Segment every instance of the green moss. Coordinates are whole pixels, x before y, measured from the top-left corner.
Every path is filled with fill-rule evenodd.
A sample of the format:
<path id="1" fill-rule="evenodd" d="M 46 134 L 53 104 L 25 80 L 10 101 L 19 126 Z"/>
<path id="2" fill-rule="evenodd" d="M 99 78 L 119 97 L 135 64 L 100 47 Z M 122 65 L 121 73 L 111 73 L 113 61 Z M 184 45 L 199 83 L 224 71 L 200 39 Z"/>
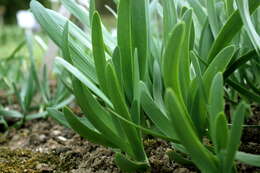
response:
<path id="1" fill-rule="evenodd" d="M 59 165 L 59 157 L 55 155 L 51 154 L 37 152 L 33 152 L 29 150 L 17 149 L 19 150 L 11 150 L 7 148 L 0 148 L 0 172 L 3 173 L 20 173 L 24 172 L 29 173 L 40 173 L 44 171 L 40 166 L 41 165 L 47 165 L 48 169 L 52 169 L 52 172 L 56 170 L 57 165 Z"/>

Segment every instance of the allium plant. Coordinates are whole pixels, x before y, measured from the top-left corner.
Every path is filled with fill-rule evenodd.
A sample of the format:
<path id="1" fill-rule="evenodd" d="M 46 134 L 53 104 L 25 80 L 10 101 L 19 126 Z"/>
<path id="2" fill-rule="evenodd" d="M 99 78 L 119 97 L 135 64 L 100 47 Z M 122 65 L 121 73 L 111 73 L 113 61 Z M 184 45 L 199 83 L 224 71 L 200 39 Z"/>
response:
<path id="1" fill-rule="evenodd" d="M 245 53 L 240 53 L 244 48 L 237 36 L 243 26 L 246 32 L 251 33 L 253 27 L 244 21 L 244 17 L 248 18 L 260 5 L 260 1 L 247 1 L 251 10 L 246 9 L 247 4 L 237 1 L 239 9 L 234 8 L 235 1 L 231 1 L 197 0 L 177 1 L 169 0 L 122 0 L 114 1 L 117 5 L 117 13 L 113 12 L 117 21 L 117 35 L 113 36 L 102 23 L 99 14 L 95 10 L 95 0 L 90 0 L 88 11 L 73 0 L 62 0 L 63 5 L 85 26 L 81 29 L 70 21 L 53 11 L 46 9 L 35 0 L 31 1 L 31 9 L 38 21 L 52 39 L 61 49 L 63 53 L 63 58 L 57 58 L 55 63 L 68 71 L 71 75 L 69 84 L 85 117 L 76 116 L 69 108 L 64 108 L 63 112 L 50 108 L 49 113 L 62 124 L 73 129 L 82 136 L 91 141 L 112 148 L 116 152 L 115 161 L 122 170 L 130 172 L 146 170 L 149 166 L 142 142 L 142 131 L 170 141 L 177 152 L 169 153 L 177 161 L 186 161 L 195 165 L 203 172 L 231 172 L 235 170 L 234 159 L 259 167 L 259 156 L 238 152 L 243 122 L 247 103 L 241 102 L 233 114 L 231 124 L 228 124 L 224 111 L 224 81 L 248 98 L 253 95 L 252 100 L 256 101 L 259 97 L 254 93 L 239 89 L 236 82 L 228 78 L 238 68 L 245 63 L 245 55 L 250 60 L 252 53 L 255 57 L 257 51 L 257 47 L 251 47 L 251 54 Z M 257 46 L 257 41 L 252 39 L 247 40 Z M 187 159 L 178 153 L 187 154 Z M 210 142 L 205 144 L 205 138 Z M 223 13 L 220 18 L 216 16 Z"/>

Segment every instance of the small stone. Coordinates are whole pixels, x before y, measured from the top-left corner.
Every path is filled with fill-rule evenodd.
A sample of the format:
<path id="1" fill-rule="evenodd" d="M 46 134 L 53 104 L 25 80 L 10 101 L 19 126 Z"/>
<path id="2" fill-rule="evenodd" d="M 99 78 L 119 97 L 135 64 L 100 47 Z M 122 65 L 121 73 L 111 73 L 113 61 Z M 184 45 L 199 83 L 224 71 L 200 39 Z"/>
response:
<path id="1" fill-rule="evenodd" d="M 61 134 L 61 131 L 57 130 L 55 130 L 51 133 L 54 133 L 52 134 L 56 136 Z"/>
<path id="2" fill-rule="evenodd" d="M 67 139 L 66 138 L 62 136 L 58 136 L 57 139 L 63 142 L 67 141 Z"/>
<path id="3" fill-rule="evenodd" d="M 42 172 L 48 173 L 49 172 L 53 172 L 53 169 L 48 165 L 43 163 L 39 163 L 36 167 L 36 169 L 41 171 Z"/>

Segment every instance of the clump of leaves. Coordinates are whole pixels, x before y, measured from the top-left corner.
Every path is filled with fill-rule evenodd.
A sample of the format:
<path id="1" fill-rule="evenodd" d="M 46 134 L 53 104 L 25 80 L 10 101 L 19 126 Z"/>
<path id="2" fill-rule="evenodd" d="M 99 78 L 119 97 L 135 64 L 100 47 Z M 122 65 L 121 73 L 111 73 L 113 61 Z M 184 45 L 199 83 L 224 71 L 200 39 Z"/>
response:
<path id="1" fill-rule="evenodd" d="M 73 129 L 82 136 L 91 141 L 116 149 L 116 162 L 122 170 L 131 172 L 138 171 L 144 171 L 149 165 L 142 143 L 142 131 L 172 142 L 175 149 L 190 156 L 191 161 L 173 153 L 175 159 L 194 163 L 203 172 L 230 172 L 235 170 L 234 159 L 259 167 L 258 156 L 237 152 L 247 103 L 241 102 L 238 106 L 233 117 L 231 129 L 229 129 L 224 110 L 224 82 L 236 89 L 242 95 L 256 102 L 259 96 L 249 91 L 238 89 L 235 85 L 233 80 L 227 78 L 246 62 L 244 56 L 250 53 L 246 59 L 250 59 L 251 55 L 255 56 L 257 50 L 254 46 L 247 54 L 241 53 L 244 48 L 236 38 L 242 27 L 248 25 L 243 20 L 243 14 L 227 1 L 177 1 L 120 0 L 116 2 L 118 6 L 117 14 L 113 12 L 117 20 L 117 35 L 113 36 L 102 24 L 101 20 L 94 7 L 96 2 L 91 0 L 89 12 L 73 0 L 62 0 L 63 5 L 84 25 L 84 31 L 68 20 L 55 12 L 47 9 L 35 1 L 30 2 L 32 11 L 39 22 L 49 35 L 62 50 L 64 58 L 57 58 L 56 63 L 68 71 L 71 75 L 71 83 L 69 84 L 84 115 L 82 118 L 73 114 L 69 108 L 64 108 L 62 113 L 50 107 L 49 112 L 54 118 L 64 125 Z M 250 10 L 247 15 L 253 13 L 260 4 L 259 1 L 249 1 Z M 203 138 L 211 141 L 213 145 L 203 144 Z M 225 15 L 217 17 L 221 12 L 225 8 Z M 252 32 L 251 26 L 246 32 Z M 255 44 L 256 40 L 248 39 Z"/>

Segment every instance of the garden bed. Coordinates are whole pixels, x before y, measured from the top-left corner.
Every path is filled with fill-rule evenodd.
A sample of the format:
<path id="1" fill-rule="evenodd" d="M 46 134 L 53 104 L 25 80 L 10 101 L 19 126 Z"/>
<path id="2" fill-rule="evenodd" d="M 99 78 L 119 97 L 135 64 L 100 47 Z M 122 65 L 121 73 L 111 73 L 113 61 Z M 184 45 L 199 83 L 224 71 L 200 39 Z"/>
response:
<path id="1" fill-rule="evenodd" d="M 110 149 L 91 143 L 77 135 L 72 130 L 62 127 L 51 119 L 34 120 L 26 123 L 24 127 L 18 130 L 12 129 L 5 133 L 2 133 L 0 137 L 0 173 L 21 173 L 23 172 L 30 173 L 64 172 L 73 173 L 120 173 L 119 169 L 115 165 L 113 156 L 114 154 Z M 170 145 L 166 142 L 160 140 L 146 139 L 144 143 L 153 173 L 185 173 L 198 172 L 194 167 L 185 167 L 169 160 L 166 151 L 171 149 Z M 252 129 L 245 128 L 242 140 L 241 150 L 251 153 L 260 154 L 260 133 L 259 128 Z M 251 167 L 240 163 L 238 172 L 255 173 L 259 173 L 260 169 L 255 167 Z M 260 125 L 259 107 L 254 110 L 255 115 L 247 121 L 249 124 Z"/>

